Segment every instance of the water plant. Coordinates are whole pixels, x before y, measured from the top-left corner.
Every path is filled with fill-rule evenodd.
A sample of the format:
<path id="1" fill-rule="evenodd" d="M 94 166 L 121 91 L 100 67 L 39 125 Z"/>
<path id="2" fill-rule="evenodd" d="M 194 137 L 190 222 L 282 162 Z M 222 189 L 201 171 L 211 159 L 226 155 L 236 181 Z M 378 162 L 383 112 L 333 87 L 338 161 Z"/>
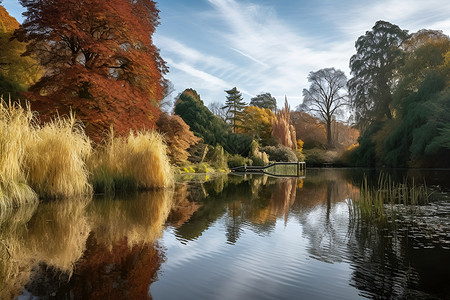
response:
<path id="1" fill-rule="evenodd" d="M 414 178 L 410 179 L 405 177 L 402 182 L 394 182 L 389 175 L 387 175 L 380 173 L 376 186 L 370 186 L 365 175 L 361 186 L 359 196 L 355 197 L 350 208 L 350 212 L 352 215 L 366 219 L 384 221 L 386 220 L 385 209 L 385 205 L 390 204 L 392 211 L 395 204 L 409 205 L 413 206 L 427 204 L 429 200 L 429 194 L 425 183 L 420 185 L 415 182 Z"/>

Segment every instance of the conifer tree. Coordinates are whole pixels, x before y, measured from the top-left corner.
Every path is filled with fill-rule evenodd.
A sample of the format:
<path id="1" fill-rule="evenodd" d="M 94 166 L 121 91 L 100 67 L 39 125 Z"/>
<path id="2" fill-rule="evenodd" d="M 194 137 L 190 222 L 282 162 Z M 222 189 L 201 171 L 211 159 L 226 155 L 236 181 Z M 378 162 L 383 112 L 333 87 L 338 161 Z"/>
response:
<path id="1" fill-rule="evenodd" d="M 231 123 L 232 131 L 235 133 L 242 124 L 240 124 L 240 120 L 242 120 L 243 115 L 243 111 L 247 104 L 243 100 L 242 93 L 238 91 L 236 87 L 233 88 L 225 91 L 227 93 L 225 105 L 222 109 L 224 109 L 227 111 L 226 116 L 226 120 L 230 125 Z"/>

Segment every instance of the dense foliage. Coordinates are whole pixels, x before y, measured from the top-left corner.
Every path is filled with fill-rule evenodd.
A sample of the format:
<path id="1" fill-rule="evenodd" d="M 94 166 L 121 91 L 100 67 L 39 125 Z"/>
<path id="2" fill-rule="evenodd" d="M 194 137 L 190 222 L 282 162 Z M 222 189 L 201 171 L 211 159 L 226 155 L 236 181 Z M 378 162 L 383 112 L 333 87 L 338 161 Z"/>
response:
<path id="1" fill-rule="evenodd" d="M 165 83 L 163 75 L 167 70 L 166 66 L 152 40 L 152 36 L 158 23 L 158 10 L 153 0 L 112 0 L 107 2 L 100 0 L 72 1 L 58 0 L 54 1 L 46 0 L 41 1 L 19 0 L 26 9 L 25 20 L 15 34 L 18 39 L 28 43 L 25 55 L 35 54 L 45 71 L 41 79 L 31 87 L 29 97 L 34 98 L 33 107 L 48 116 L 55 111 L 66 112 L 71 108 L 86 124 L 86 131 L 92 138 L 99 139 L 104 130 L 109 128 L 112 122 L 117 134 L 126 134 L 130 129 L 153 128 L 158 118 L 159 110 L 157 105 L 163 98 Z"/>
<path id="2" fill-rule="evenodd" d="M 41 74 L 40 68 L 36 61 L 33 57 L 22 57 L 21 55 L 26 49 L 26 44 L 18 41 L 12 38 L 15 30 L 19 28 L 20 24 L 12 17 L 8 13 L 1 5 L 0 8 L 0 95 L 4 95 L 4 99 L 18 100 L 20 97 L 20 92 L 26 91 L 28 87 L 36 82 L 39 78 Z"/>
<path id="3" fill-rule="evenodd" d="M 392 118 L 390 106 L 392 99 L 392 89 L 396 82 L 395 74 L 402 61 L 402 52 L 401 47 L 404 40 L 408 38 L 408 34 L 406 30 L 402 30 L 396 25 L 383 21 L 377 21 L 371 31 L 367 31 L 365 35 L 359 37 L 355 44 L 357 53 L 351 57 L 350 62 L 351 73 L 353 76 L 349 81 L 348 85 L 350 94 L 353 96 L 353 104 L 356 111 L 357 122 L 362 126 L 368 125 L 371 121 L 385 117 Z"/>
<path id="4" fill-rule="evenodd" d="M 269 93 L 262 93 L 258 95 L 252 98 L 251 97 L 250 104 L 251 106 L 255 106 L 257 107 L 270 109 L 271 111 L 275 111 L 277 107 L 277 101 L 275 97 L 274 97 Z"/>
<path id="5" fill-rule="evenodd" d="M 449 167 L 450 147 L 450 117 L 450 45 L 450 38 L 439 31 L 427 30 L 421 30 L 403 42 L 401 49 L 396 43 L 391 47 L 396 49 L 396 55 L 391 57 L 393 61 L 398 62 L 391 69 L 390 75 L 378 80 L 386 82 L 393 79 L 392 74 L 395 74 L 396 85 L 391 85 L 391 97 L 389 101 L 373 97 L 374 105 L 372 106 L 373 120 L 359 140 L 360 146 L 355 149 L 351 160 L 358 166 L 418 167 Z M 387 103 L 391 114 L 381 114 L 375 113 L 378 104 L 386 107 Z"/>
<path id="6" fill-rule="evenodd" d="M 181 94 L 176 102 L 174 112 L 178 115 L 188 124 L 195 135 L 203 139 L 205 143 L 214 146 L 217 144 L 221 144 L 226 151 L 232 154 L 248 155 L 252 139 L 245 135 L 232 133 L 229 126 L 220 118 L 216 116 L 206 107 L 198 94 L 193 89 L 187 89 Z"/>

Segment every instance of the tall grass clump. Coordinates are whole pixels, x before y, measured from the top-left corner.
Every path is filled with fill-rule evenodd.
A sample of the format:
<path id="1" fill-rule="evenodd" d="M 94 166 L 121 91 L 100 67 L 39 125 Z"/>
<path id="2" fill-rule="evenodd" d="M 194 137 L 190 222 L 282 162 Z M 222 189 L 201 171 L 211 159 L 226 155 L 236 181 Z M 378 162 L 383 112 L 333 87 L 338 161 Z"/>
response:
<path id="1" fill-rule="evenodd" d="M 92 187 L 89 182 L 88 170 L 85 162 L 92 150 L 91 142 L 85 133 L 81 124 L 75 120 L 75 118 L 72 114 L 66 118 L 58 116 L 51 121 L 40 127 L 36 128 L 33 133 L 32 138 L 26 146 L 25 167 L 28 173 L 28 180 L 31 187 L 43 198 L 58 198 L 77 197 L 92 194 Z"/>
<path id="2" fill-rule="evenodd" d="M 174 177 L 171 164 L 167 155 L 167 147 L 161 135 L 155 131 L 130 132 L 127 137 L 115 137 L 112 128 L 104 145 L 98 147 L 89 162 L 90 169 L 92 173 L 92 181 L 96 192 L 102 192 L 106 193 L 111 192 L 137 190 L 144 190 L 168 187 L 172 186 L 174 182 Z"/>
<path id="3" fill-rule="evenodd" d="M 0 210 L 7 208 L 21 205 L 27 203 L 36 203 L 38 199 L 37 195 L 30 187 L 27 183 L 26 171 L 24 168 L 24 161 L 26 153 L 26 148 L 28 144 L 32 143 L 32 137 L 34 129 L 35 118 L 31 112 L 30 108 L 24 109 L 18 104 L 6 104 L 0 97 Z"/>
<path id="4" fill-rule="evenodd" d="M 399 183 L 392 181 L 389 175 L 387 176 L 380 172 L 377 185 L 373 187 L 369 186 L 367 178 L 364 175 L 364 179 L 360 191 L 359 199 L 352 202 L 353 204 L 351 211 L 355 216 L 367 219 L 385 221 L 385 204 L 390 204 L 392 209 L 396 203 L 397 204 L 408 205 L 413 206 L 427 204 L 429 200 L 429 194 L 425 184 L 417 185 L 413 178 L 410 182 L 406 177 L 402 182 Z"/>

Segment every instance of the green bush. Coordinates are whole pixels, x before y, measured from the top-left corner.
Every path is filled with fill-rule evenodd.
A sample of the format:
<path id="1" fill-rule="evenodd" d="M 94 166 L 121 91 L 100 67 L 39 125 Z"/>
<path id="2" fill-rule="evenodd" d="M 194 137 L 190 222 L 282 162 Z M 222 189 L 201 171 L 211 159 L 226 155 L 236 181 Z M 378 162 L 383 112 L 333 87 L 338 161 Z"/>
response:
<path id="1" fill-rule="evenodd" d="M 248 165 L 252 165 L 252 160 L 249 159 L 237 154 L 235 154 L 228 159 L 228 167 L 231 168 L 242 166 L 246 164 Z"/>
<path id="2" fill-rule="evenodd" d="M 292 149 L 282 145 L 277 145 L 279 146 L 268 146 L 261 148 L 261 151 L 266 152 L 269 156 L 270 161 L 283 162 L 296 162 L 298 161 L 297 157 L 295 153 Z"/>
<path id="3" fill-rule="evenodd" d="M 227 167 L 227 153 L 220 144 L 218 144 L 214 147 L 209 145 L 210 149 L 207 154 L 205 160 L 212 166 L 217 169 L 226 169 Z"/>

